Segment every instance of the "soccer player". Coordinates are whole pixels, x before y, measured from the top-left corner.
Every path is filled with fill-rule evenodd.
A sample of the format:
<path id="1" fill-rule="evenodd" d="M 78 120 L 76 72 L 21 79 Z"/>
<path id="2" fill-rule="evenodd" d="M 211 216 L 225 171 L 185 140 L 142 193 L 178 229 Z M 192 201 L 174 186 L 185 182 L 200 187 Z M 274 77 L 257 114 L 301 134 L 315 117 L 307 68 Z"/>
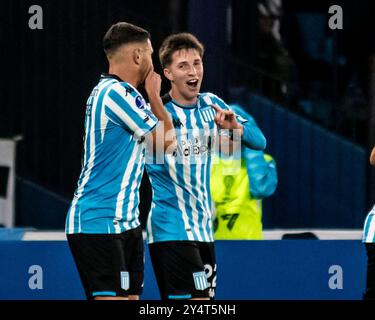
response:
<path id="1" fill-rule="evenodd" d="M 193 34 L 181 33 L 170 36 L 164 40 L 159 51 L 159 58 L 166 77 L 171 82 L 171 90 L 163 99 L 165 107 L 170 114 L 176 131 L 177 141 L 177 150 L 172 154 L 165 155 L 163 161 L 146 162 L 146 168 L 153 190 L 153 202 L 147 225 L 148 240 L 151 258 L 160 293 L 162 299 L 205 299 L 214 298 L 216 283 L 216 263 L 214 250 L 210 188 L 211 154 L 215 144 L 218 129 L 229 129 L 239 133 L 244 143 L 252 148 L 261 150 L 265 148 L 266 141 L 262 133 L 255 123 L 248 123 L 236 117 L 223 100 L 211 93 L 199 93 L 203 77 L 203 59 L 204 47 Z"/>
<path id="2" fill-rule="evenodd" d="M 368 214 L 364 224 L 363 235 L 363 243 L 365 244 L 368 258 L 367 263 L 367 269 L 366 290 L 363 297 L 366 300 L 375 300 L 375 205 Z M 375 167 L 375 146 L 372 150 L 370 157 L 370 164 Z"/>
<path id="3" fill-rule="evenodd" d="M 162 103 L 160 96 L 161 77 L 153 71 L 152 56 L 153 49 L 148 31 L 123 21 L 110 27 L 103 39 L 104 50 L 109 62 L 109 74 L 103 74 L 87 101 L 86 110 L 83 165 L 74 197 L 67 215 L 66 224 L 67 239 L 88 299 L 138 299 L 142 291 L 144 271 L 144 252 L 142 231 L 140 226 L 138 208 L 139 198 L 138 191 L 144 167 L 145 144 L 147 139 L 150 143 L 157 144 L 156 134 L 165 139 L 167 130 L 174 129 L 171 120 Z M 150 102 L 151 110 L 137 89 L 141 83 L 145 83 L 145 88 Z M 165 132 L 158 132 L 162 126 L 157 125 L 159 120 L 164 123 Z M 174 141 L 165 141 L 164 150 L 169 147 Z"/>

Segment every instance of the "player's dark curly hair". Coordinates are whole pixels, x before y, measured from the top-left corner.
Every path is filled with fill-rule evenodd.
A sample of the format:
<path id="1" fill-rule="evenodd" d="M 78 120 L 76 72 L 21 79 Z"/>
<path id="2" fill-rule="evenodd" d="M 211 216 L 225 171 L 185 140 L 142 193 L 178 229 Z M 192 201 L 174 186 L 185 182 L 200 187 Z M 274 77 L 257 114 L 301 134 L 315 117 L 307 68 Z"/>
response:
<path id="1" fill-rule="evenodd" d="M 159 50 L 159 59 L 162 67 L 164 68 L 170 65 L 172 61 L 172 56 L 174 52 L 185 49 L 196 49 L 201 57 L 203 59 L 204 49 L 204 45 L 193 35 L 189 33 L 177 33 L 179 34 L 174 34 L 167 37 L 163 42 Z"/>
<path id="2" fill-rule="evenodd" d="M 104 36 L 103 41 L 103 47 L 104 51 L 108 58 L 111 58 L 118 48 L 123 45 L 128 43 L 137 42 L 143 42 L 151 38 L 149 32 L 135 25 L 125 22 L 120 22 L 111 26 Z"/>

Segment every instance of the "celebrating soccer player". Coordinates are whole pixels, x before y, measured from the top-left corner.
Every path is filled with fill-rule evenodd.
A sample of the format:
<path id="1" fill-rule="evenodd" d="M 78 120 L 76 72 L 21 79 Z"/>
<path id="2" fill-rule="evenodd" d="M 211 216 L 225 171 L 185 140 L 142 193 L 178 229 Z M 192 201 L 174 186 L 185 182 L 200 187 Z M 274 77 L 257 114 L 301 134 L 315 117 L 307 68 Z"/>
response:
<path id="1" fill-rule="evenodd" d="M 114 25 L 107 32 L 103 40 L 104 50 L 109 62 L 109 74 L 103 74 L 87 101 L 86 110 L 83 166 L 76 190 L 66 220 L 67 239 L 83 284 L 88 299 L 138 299 L 142 289 L 144 269 L 143 240 L 138 208 L 139 200 L 138 192 L 144 166 L 145 140 L 156 144 L 156 136 L 165 138 L 165 132 L 173 129 L 170 117 L 163 106 L 160 96 L 161 77 L 154 72 L 151 56 L 153 51 L 149 33 L 145 30 L 128 23 L 122 22 Z M 151 111 L 141 94 L 136 89 L 143 81 L 151 106 Z M 163 123 L 166 131 L 159 132 L 158 120 Z M 170 140 L 164 144 L 164 149 L 174 142 Z"/>
<path id="2" fill-rule="evenodd" d="M 181 33 L 167 37 L 160 48 L 159 56 L 165 77 L 171 82 L 171 89 L 167 95 L 163 97 L 163 102 L 172 119 L 177 134 L 177 148 L 175 152 L 164 156 L 164 161 L 147 162 L 146 167 L 153 189 L 153 202 L 147 225 L 148 239 L 151 259 L 162 299 L 205 299 L 214 298 L 216 283 L 216 263 L 214 249 L 210 187 L 211 155 L 214 147 L 218 130 L 227 129 L 232 140 L 237 135 L 248 147 L 262 151 L 266 145 L 266 141 L 262 133 L 255 123 L 249 123 L 234 114 L 222 99 L 211 93 L 199 93 L 203 77 L 203 61 L 204 47 L 193 34 Z"/>

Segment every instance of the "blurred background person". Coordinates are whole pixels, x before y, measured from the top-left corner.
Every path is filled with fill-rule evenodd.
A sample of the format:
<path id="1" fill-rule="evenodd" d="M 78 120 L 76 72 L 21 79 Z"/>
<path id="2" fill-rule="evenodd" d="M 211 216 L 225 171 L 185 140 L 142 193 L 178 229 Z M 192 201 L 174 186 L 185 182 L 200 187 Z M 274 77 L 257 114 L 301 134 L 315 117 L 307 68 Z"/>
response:
<path id="1" fill-rule="evenodd" d="M 214 222 L 214 235 L 215 239 L 235 239 L 262 240 L 262 199 L 268 197 L 274 193 L 277 185 L 277 173 L 275 160 L 270 155 L 266 154 L 262 151 L 253 150 L 244 146 L 241 147 L 238 142 L 228 139 L 229 147 L 220 149 L 214 162 L 211 177 L 211 194 L 216 210 L 216 216 Z M 232 110 L 238 115 L 250 122 L 255 122 L 253 118 L 238 105 L 231 105 Z M 221 139 L 227 138 L 222 136 Z"/>
<path id="2" fill-rule="evenodd" d="M 278 102 L 282 102 L 287 91 L 287 84 L 290 79 L 293 66 L 293 62 L 286 48 L 283 43 L 280 33 L 280 20 L 282 16 L 282 4 L 281 0 L 260 0 L 257 5 L 257 12 L 258 10 L 256 41 L 257 48 L 255 65 L 263 72 L 262 89 L 262 93 L 266 96 Z"/>

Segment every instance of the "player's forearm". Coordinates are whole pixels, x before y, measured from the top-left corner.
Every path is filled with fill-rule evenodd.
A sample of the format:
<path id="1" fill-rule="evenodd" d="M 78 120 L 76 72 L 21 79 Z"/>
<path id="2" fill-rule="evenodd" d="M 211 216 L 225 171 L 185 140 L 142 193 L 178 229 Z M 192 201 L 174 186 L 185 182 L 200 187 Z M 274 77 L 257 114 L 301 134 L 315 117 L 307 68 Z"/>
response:
<path id="1" fill-rule="evenodd" d="M 245 146 L 255 150 L 264 150 L 266 147 L 266 139 L 263 134 L 261 130 L 256 126 L 246 123 L 243 124 L 243 128 L 242 141 L 245 145 Z"/>
<path id="2" fill-rule="evenodd" d="M 149 96 L 150 103 L 151 109 L 153 113 L 158 119 L 160 123 L 157 129 L 153 134 L 153 144 L 157 149 L 165 151 L 172 149 L 175 143 L 175 134 L 173 124 L 171 118 L 169 114 L 166 110 L 163 104 L 161 98 L 157 95 Z"/>

